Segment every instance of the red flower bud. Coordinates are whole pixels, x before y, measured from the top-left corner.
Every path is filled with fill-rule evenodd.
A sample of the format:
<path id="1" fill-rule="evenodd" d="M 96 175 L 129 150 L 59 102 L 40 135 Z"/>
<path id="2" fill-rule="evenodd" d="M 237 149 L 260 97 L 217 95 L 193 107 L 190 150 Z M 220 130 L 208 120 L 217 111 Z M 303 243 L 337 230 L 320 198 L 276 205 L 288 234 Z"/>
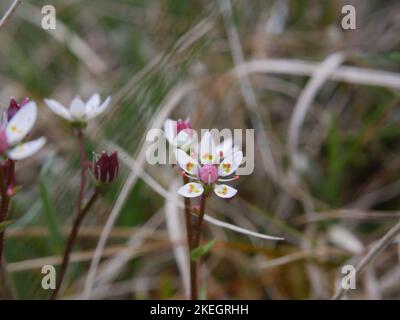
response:
<path id="1" fill-rule="evenodd" d="M 16 100 L 13 97 L 10 101 L 9 107 L 7 110 L 7 118 L 9 122 L 11 119 L 19 110 L 21 108 L 25 105 L 30 101 L 29 98 L 25 98 L 18 104 Z"/>
<path id="2" fill-rule="evenodd" d="M 116 151 L 113 151 L 110 155 L 106 152 L 102 152 L 101 156 L 95 156 L 92 167 L 92 171 L 94 176 L 96 180 L 104 184 L 108 184 L 114 181 L 118 174 L 119 166 L 118 155 Z"/>

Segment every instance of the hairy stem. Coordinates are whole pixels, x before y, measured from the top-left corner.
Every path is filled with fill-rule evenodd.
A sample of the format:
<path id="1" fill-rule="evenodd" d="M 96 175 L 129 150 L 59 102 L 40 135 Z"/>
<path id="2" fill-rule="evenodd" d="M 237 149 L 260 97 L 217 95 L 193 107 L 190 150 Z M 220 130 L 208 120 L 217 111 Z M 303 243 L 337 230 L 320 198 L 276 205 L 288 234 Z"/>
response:
<path id="1" fill-rule="evenodd" d="M 57 277 L 56 288 L 50 296 L 50 300 L 55 300 L 61 287 L 64 278 L 69 262 L 73 246 L 75 242 L 82 222 L 97 198 L 100 193 L 98 188 L 96 188 L 93 193 L 89 200 L 83 209 L 79 213 L 75 218 L 71 232 L 68 239 L 66 247 L 64 252 L 63 259 L 58 276 Z"/>

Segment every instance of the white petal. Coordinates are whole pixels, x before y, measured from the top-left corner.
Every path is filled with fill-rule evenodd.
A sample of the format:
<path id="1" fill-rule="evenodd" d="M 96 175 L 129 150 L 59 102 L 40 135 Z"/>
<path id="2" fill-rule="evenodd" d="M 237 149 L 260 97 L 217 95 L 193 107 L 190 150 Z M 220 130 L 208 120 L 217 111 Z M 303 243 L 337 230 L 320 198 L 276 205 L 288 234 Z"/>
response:
<path id="1" fill-rule="evenodd" d="M 217 185 L 214 187 L 214 191 L 216 195 L 222 198 L 230 198 L 237 194 L 237 190 L 227 185 L 223 184 L 221 185 Z"/>
<path id="2" fill-rule="evenodd" d="M 7 140 L 9 145 L 15 144 L 21 141 L 27 134 L 32 128 L 36 120 L 37 114 L 37 109 L 35 101 L 30 101 L 25 105 L 15 114 L 7 125 L 6 130 Z"/>
<path id="3" fill-rule="evenodd" d="M 177 122 L 170 119 L 166 119 L 164 123 L 164 133 L 166 138 L 171 145 L 175 145 L 175 139 L 177 131 Z"/>
<path id="4" fill-rule="evenodd" d="M 92 95 L 86 103 L 85 107 L 86 109 L 86 114 L 89 114 L 93 112 L 99 107 L 101 100 L 100 95 L 97 93 L 96 93 Z"/>
<path id="5" fill-rule="evenodd" d="M 20 160 L 30 156 L 39 150 L 46 142 L 46 138 L 42 137 L 35 140 L 25 143 L 18 144 L 18 145 L 7 152 L 8 157 L 14 160 Z"/>
<path id="6" fill-rule="evenodd" d="M 198 167 L 199 165 L 197 161 L 191 157 L 185 152 L 183 150 L 177 149 L 175 155 L 178 163 L 181 168 L 186 172 L 192 175 L 197 175 L 198 171 Z"/>
<path id="7" fill-rule="evenodd" d="M 239 151 L 239 147 L 233 144 L 232 138 L 227 138 L 229 139 L 225 139 L 222 143 L 217 146 L 217 153 L 221 158 L 225 158 L 229 156 L 233 153 L 237 151 Z"/>
<path id="8" fill-rule="evenodd" d="M 204 191 L 204 190 L 201 184 L 192 182 L 190 182 L 183 186 L 178 190 L 178 194 L 184 197 L 188 198 L 192 198 L 200 196 Z"/>
<path id="9" fill-rule="evenodd" d="M 224 176 L 228 176 L 235 172 L 242 162 L 243 158 L 243 154 L 242 151 L 238 151 L 231 155 L 225 158 L 218 168 L 218 175 L 224 177 Z"/>
<path id="10" fill-rule="evenodd" d="M 108 96 L 105 101 L 93 111 L 91 113 L 87 114 L 87 118 L 90 119 L 91 119 L 99 115 L 105 111 L 109 105 L 111 100 L 111 96 Z"/>
<path id="11" fill-rule="evenodd" d="M 82 121 L 86 119 L 86 109 L 85 105 L 81 99 L 77 96 L 71 102 L 69 110 L 71 115 L 73 119 L 78 121 Z"/>
<path id="12" fill-rule="evenodd" d="M 45 104 L 55 113 L 63 118 L 67 120 L 71 120 L 71 117 L 69 112 L 62 104 L 55 100 L 51 99 L 44 99 Z"/>
<path id="13" fill-rule="evenodd" d="M 206 132 L 203 136 L 201 140 L 200 149 L 200 163 L 203 164 L 215 164 L 219 162 L 219 155 L 217 155 L 216 148 L 213 138 L 210 132 Z"/>
<path id="14" fill-rule="evenodd" d="M 192 142 L 193 138 L 193 130 L 191 129 L 185 129 L 181 131 L 180 131 L 175 138 L 174 143 L 176 146 L 184 150 L 187 150 Z"/>

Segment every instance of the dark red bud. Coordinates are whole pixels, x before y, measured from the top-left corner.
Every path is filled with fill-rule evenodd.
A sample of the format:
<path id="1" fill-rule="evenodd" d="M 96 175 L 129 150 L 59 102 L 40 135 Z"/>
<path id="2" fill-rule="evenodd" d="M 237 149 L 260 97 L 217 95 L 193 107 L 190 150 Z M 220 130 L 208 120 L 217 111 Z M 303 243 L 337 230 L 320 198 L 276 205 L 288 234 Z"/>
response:
<path id="1" fill-rule="evenodd" d="M 110 154 L 110 156 L 107 152 L 103 152 L 98 159 L 94 161 L 92 169 L 95 179 L 100 182 L 104 184 L 108 184 L 114 181 L 118 175 L 119 167 L 118 153 L 115 151 Z"/>

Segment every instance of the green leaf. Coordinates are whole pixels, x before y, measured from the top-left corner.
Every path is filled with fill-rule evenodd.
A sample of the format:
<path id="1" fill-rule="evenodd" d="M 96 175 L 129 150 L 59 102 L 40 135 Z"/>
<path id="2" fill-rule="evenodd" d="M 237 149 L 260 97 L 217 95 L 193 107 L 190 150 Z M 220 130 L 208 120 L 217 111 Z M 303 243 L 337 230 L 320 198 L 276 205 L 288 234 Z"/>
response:
<path id="1" fill-rule="evenodd" d="M 214 238 L 213 240 L 203 245 L 196 248 L 191 251 L 191 259 L 194 261 L 196 261 L 203 256 L 212 249 L 216 241 Z"/>
<path id="2" fill-rule="evenodd" d="M 9 225 L 13 223 L 13 221 L 11 220 L 7 220 L 0 223 L 0 232 L 4 231 Z"/>

